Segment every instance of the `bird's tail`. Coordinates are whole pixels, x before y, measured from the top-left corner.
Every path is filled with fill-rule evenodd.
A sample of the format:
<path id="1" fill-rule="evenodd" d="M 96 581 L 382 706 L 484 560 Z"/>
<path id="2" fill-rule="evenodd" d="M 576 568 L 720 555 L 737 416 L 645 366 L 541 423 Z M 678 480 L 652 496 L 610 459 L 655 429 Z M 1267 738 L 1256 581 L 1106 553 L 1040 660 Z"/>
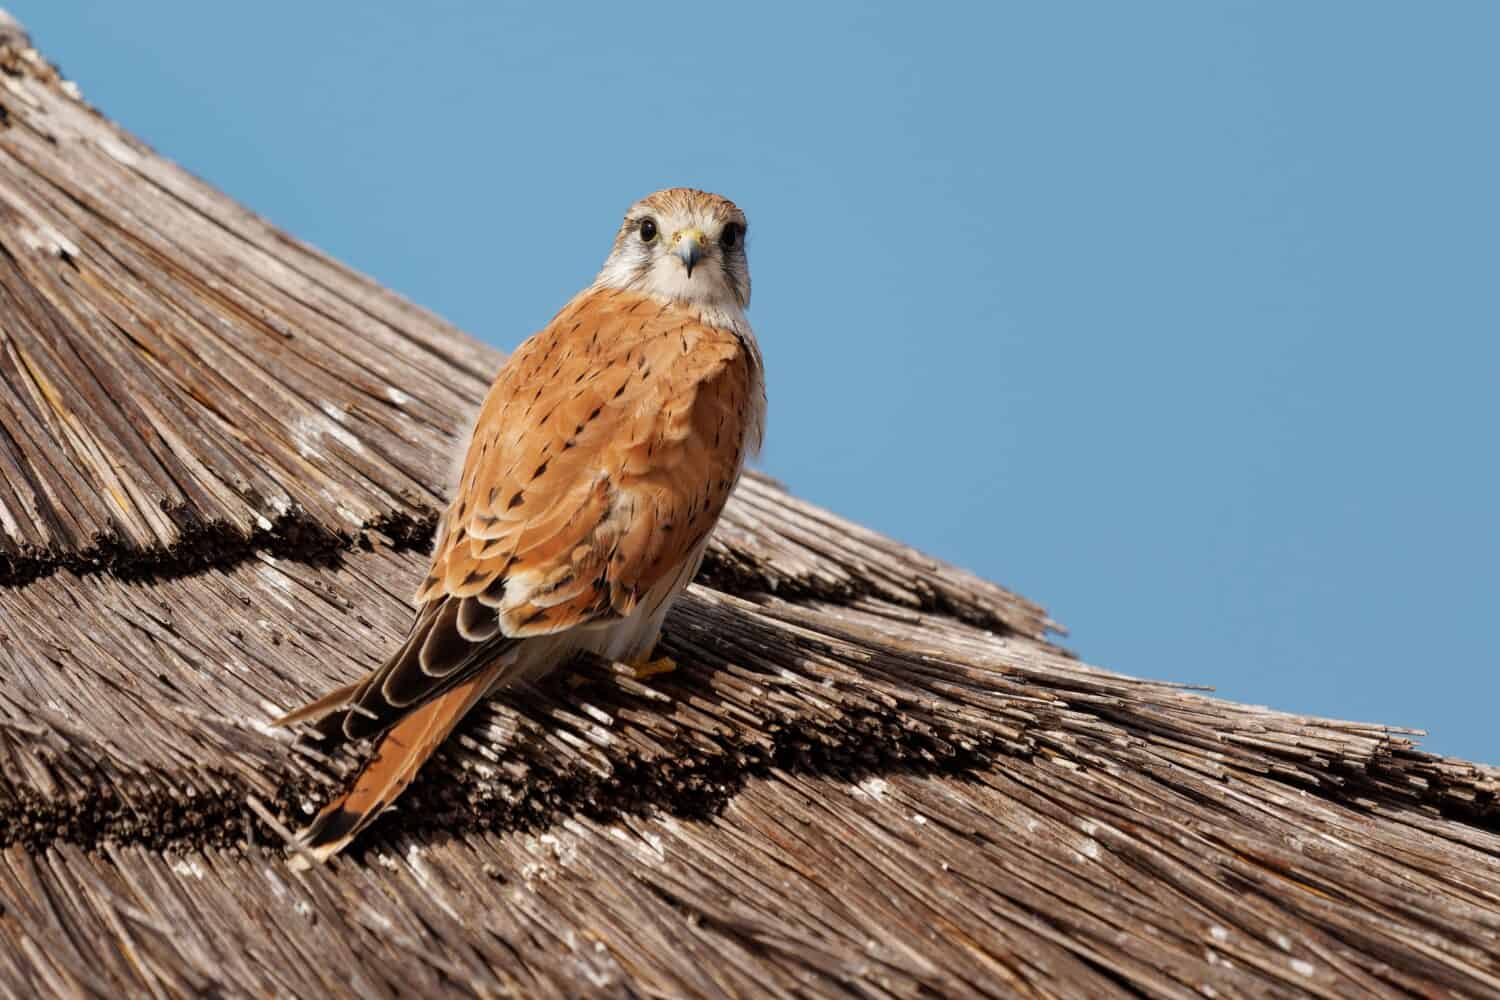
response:
<path id="1" fill-rule="evenodd" d="M 306 868 L 309 855 L 321 863 L 337 853 L 393 803 L 413 780 L 420 768 L 487 691 L 493 679 L 493 671 L 482 670 L 411 711 L 380 737 L 379 743 L 351 789 L 327 805 L 298 837 L 303 854 L 292 863 Z M 322 707 L 321 702 L 335 702 L 332 695 L 307 709 Z"/>

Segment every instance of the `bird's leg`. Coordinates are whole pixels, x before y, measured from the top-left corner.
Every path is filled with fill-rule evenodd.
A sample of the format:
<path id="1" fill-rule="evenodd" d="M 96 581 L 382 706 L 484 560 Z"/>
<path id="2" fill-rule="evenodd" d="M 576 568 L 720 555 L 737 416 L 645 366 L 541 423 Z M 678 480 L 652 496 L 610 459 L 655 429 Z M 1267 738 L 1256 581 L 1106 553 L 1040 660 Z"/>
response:
<path id="1" fill-rule="evenodd" d="M 624 661 L 614 661 L 614 670 L 628 675 L 637 682 L 654 676 L 675 671 L 678 667 L 674 660 L 665 655 L 652 658 L 648 652 L 635 659 Z M 590 682 L 590 676 L 583 672 L 574 672 L 567 675 L 566 682 L 570 690 L 575 690 Z M 602 664 L 607 668 L 610 662 L 606 660 Z"/>

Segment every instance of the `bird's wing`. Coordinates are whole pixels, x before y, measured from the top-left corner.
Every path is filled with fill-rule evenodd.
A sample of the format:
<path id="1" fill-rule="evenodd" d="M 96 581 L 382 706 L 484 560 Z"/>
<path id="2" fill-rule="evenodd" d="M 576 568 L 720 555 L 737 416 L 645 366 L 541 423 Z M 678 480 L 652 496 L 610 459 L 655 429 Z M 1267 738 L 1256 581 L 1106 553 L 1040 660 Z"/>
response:
<path id="1" fill-rule="evenodd" d="M 520 639 L 605 623 L 627 616 L 654 585 L 691 555 L 713 526 L 739 474 L 747 449 L 757 446 L 763 405 L 756 357 L 733 332 L 704 325 L 685 310 L 621 291 L 589 291 L 578 297 L 543 330 L 519 347 L 502 368 L 481 409 L 455 498 L 447 512 L 429 573 L 418 590 L 418 617 L 403 648 L 349 694 L 340 727 L 348 737 L 379 732 L 414 707 L 459 685 Z"/>

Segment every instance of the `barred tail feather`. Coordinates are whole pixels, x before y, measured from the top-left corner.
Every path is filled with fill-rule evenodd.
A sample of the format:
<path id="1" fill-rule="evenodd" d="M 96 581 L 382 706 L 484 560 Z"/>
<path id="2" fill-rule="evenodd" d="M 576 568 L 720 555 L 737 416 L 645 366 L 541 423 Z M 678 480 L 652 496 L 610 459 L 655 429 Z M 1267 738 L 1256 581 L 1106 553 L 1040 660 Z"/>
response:
<path id="1" fill-rule="evenodd" d="M 351 789 L 329 804 L 298 837 L 304 853 L 292 862 L 305 868 L 307 854 L 322 863 L 347 845 L 401 795 L 427 760 L 480 699 L 485 695 L 494 677 L 494 671 L 485 669 L 414 709 L 382 736 L 374 753 Z"/>
<path id="2" fill-rule="evenodd" d="M 272 725 L 284 728 L 300 723 L 317 723 L 336 712 L 346 710 L 354 701 L 363 681 L 357 681 L 348 685 L 338 688 L 319 698 L 287 713 L 273 721 Z"/>

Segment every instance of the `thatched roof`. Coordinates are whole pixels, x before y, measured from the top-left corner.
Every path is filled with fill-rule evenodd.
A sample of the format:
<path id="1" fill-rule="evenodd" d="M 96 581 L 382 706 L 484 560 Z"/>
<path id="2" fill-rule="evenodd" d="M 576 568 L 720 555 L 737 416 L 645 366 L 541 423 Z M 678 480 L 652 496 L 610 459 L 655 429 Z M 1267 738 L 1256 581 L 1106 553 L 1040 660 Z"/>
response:
<path id="1" fill-rule="evenodd" d="M 289 871 L 276 828 L 296 825 L 356 767 L 358 747 L 328 752 L 265 725 L 275 713 L 375 665 L 405 629 L 452 452 L 499 356 L 446 324 L 280 232 L 161 158 L 92 110 L 10 26 L 0 29 L 0 948 L 0 987 L 7 995 L 88 994 L 843 994 L 1500 994 L 1500 772 L 1421 752 L 1407 730 L 1286 715 L 1086 666 L 1051 643 L 1048 618 L 1025 599 L 796 500 L 763 477 L 742 484 L 702 578 L 669 618 L 667 644 L 682 669 L 640 684 L 600 661 L 481 709 L 408 796 L 349 857 L 305 874 Z"/>

